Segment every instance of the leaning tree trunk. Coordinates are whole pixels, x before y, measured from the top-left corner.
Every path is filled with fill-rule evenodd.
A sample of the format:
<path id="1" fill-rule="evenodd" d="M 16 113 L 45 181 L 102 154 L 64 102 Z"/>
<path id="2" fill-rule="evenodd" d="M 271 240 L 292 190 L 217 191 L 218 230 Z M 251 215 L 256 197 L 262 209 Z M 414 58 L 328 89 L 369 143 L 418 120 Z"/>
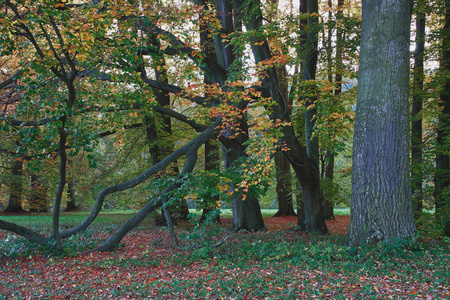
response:
<path id="1" fill-rule="evenodd" d="M 149 144 L 149 151 L 151 155 L 152 163 L 155 164 L 159 162 L 173 151 L 174 143 L 167 140 L 172 134 L 172 124 L 170 116 L 157 114 L 152 117 L 146 116 L 145 119 L 146 130 L 147 136 L 147 140 Z M 166 62 L 163 56 L 156 58 L 153 67 L 156 80 L 168 84 L 169 82 L 167 72 L 165 68 Z M 154 88 L 153 89 L 154 94 L 159 105 L 163 107 L 171 107 L 171 97 L 167 92 Z M 179 219 L 187 219 L 189 212 L 186 201 L 181 198 L 176 212 L 179 216 Z M 173 166 L 169 170 L 167 175 L 171 176 L 175 176 L 180 172 L 175 162 Z M 158 220 L 159 224 L 167 225 L 165 214 L 162 209 L 160 219 Z M 155 47 L 161 47 L 156 37 L 152 36 L 152 41 Z M 158 129 L 156 123 L 162 122 L 162 130 Z M 170 213 L 174 213 L 173 209 L 169 208 Z"/>
<path id="2" fill-rule="evenodd" d="M 307 11 L 308 15 L 307 20 L 307 25 L 308 29 L 307 32 L 306 53 L 307 53 L 304 66 L 304 78 L 305 82 L 314 82 L 316 78 L 316 74 L 318 54 L 318 29 L 314 27 L 318 25 L 318 0 L 307 0 Z M 305 107 L 307 107 L 305 114 L 305 132 L 306 148 L 308 156 L 319 169 L 319 141 L 317 135 L 314 135 L 315 122 L 315 118 L 317 111 L 315 104 L 317 100 L 317 95 L 315 83 L 313 83 L 313 86 L 307 89 L 305 99 Z"/>
<path id="3" fill-rule="evenodd" d="M 351 214 L 347 237 L 348 245 L 355 246 L 367 243 L 375 243 L 382 240 L 389 242 L 394 238 L 403 238 L 414 237 L 416 232 L 411 202 L 409 158 L 409 46 L 411 0 L 362 0 L 362 11 L 361 49 L 357 101 L 353 148 L 353 165 Z"/>
<path id="4" fill-rule="evenodd" d="M 323 214 L 323 197 L 320 188 L 320 179 L 318 166 L 307 154 L 305 147 L 301 145 L 295 134 L 290 117 L 287 113 L 287 104 L 280 92 L 279 84 L 276 69 L 272 67 L 266 69 L 265 76 L 261 79 L 264 89 L 262 90 L 264 97 L 271 97 L 275 104 L 271 118 L 290 124 L 285 126 L 281 130 L 282 136 L 280 139 L 288 148 L 284 153 L 288 158 L 294 171 L 302 186 L 304 210 L 304 218 L 299 219 L 302 214 L 298 213 L 298 225 L 307 231 L 312 231 L 327 232 L 326 224 Z M 258 30 L 262 25 L 262 14 L 260 8 L 261 3 L 257 0 L 250 1 L 253 3 L 248 3 L 241 0 L 234 0 L 233 2 L 237 11 L 243 18 L 244 23 L 248 30 Z M 256 37 L 250 38 L 252 52 L 257 63 L 272 59 L 271 51 L 267 42 L 264 38 Z M 248 6 L 252 7 L 252 10 L 248 11 Z"/>

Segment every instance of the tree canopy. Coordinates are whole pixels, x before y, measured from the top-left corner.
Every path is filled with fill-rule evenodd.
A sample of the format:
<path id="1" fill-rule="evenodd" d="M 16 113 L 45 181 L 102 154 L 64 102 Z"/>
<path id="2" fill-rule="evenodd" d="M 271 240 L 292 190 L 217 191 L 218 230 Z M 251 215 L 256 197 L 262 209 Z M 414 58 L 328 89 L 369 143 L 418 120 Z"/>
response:
<path id="1" fill-rule="evenodd" d="M 128 232 L 137 226 L 153 211 L 160 208 L 172 233 L 174 216 L 186 214 L 186 201 L 195 201 L 200 208 L 218 209 L 221 201 L 228 203 L 233 212 L 232 230 L 262 231 L 265 227 L 260 208 L 260 198 L 266 193 L 274 173 L 273 159 L 280 153 L 285 160 L 284 174 L 293 171 L 295 181 L 299 182 L 296 202 L 299 228 L 309 232 L 327 233 L 325 218 L 334 200 L 328 199 L 340 185 L 333 184 L 334 160 L 336 155 L 350 151 L 352 139 L 360 37 L 371 41 L 378 32 L 360 33 L 360 4 L 341 1 L 318 4 L 317 0 L 300 1 L 296 3 L 248 1 L 196 0 L 192 2 L 166 1 L 22 1 L 3 1 L 0 5 L 1 75 L 0 158 L 4 169 L 1 183 L 9 192 L 9 206 L 21 207 L 27 190 L 29 210 L 43 211 L 50 207 L 53 215 L 51 236 L 45 236 L 28 228 L 0 220 L 0 229 L 12 231 L 40 244 L 54 243 L 56 248 L 62 248 L 62 240 L 87 229 L 105 205 L 138 207 L 138 213 L 122 225 L 98 250 L 112 250 Z M 442 60 L 443 71 L 434 77 L 435 68 L 430 67 L 430 110 L 424 124 L 440 131 L 429 154 L 438 157 L 428 176 L 437 175 L 437 199 L 448 199 L 448 163 L 448 144 L 448 125 L 446 121 L 446 93 L 441 84 L 447 81 L 444 54 Z M 379 75 L 379 85 L 388 89 L 401 82 L 403 90 L 402 131 L 387 130 L 393 150 L 402 145 L 403 152 L 397 154 L 403 167 L 409 167 L 408 112 L 408 77 Z M 90 215 L 80 224 L 62 232 L 59 225 L 60 212 L 68 198 L 75 201 L 77 193 L 83 195 L 83 205 L 91 209 Z M 384 111 L 397 110 L 373 103 L 369 116 L 383 125 L 391 117 Z M 354 181 L 374 170 L 372 179 L 385 178 L 393 170 L 381 168 L 367 170 L 358 168 L 354 174 Z M 409 170 L 391 174 L 406 184 L 401 184 L 405 203 L 410 203 Z M 409 47 L 389 63 L 396 71 L 399 60 L 404 62 L 400 74 L 407 76 L 409 68 Z M 431 29 L 443 33 L 434 39 L 446 43 L 445 26 L 438 24 Z M 355 124 L 355 142 L 366 137 Z M 444 217 L 448 203 L 442 200 L 437 207 Z M 383 205 L 371 209 L 371 213 L 380 214 L 387 208 Z M 381 148 L 381 158 L 374 158 L 373 164 L 382 163 L 386 148 Z M 432 89 L 442 91 L 440 100 L 431 94 Z M 407 226 L 414 227 L 413 218 L 402 220 Z M 411 8 L 406 5 L 400 12 L 408 16 Z M 403 28 L 409 33 L 410 21 L 405 19 Z M 370 242 L 363 238 L 350 244 L 354 245 Z M 371 20 L 363 11 L 363 25 Z M 366 124 L 365 128 L 377 131 L 377 126 Z M 345 166 L 341 173 L 351 173 L 351 167 Z M 46 195 L 51 193 L 53 201 L 47 203 Z M 354 158 L 362 153 L 354 147 Z M 361 43 L 362 65 L 365 46 Z M 223 147 L 219 156 L 217 142 Z M 385 15 L 394 23 L 394 15 Z M 366 90 L 360 89 L 359 100 Z M 379 101 L 390 98 L 383 94 Z M 377 70 L 367 69 L 370 75 Z M 382 238 L 390 240 L 390 233 Z"/>

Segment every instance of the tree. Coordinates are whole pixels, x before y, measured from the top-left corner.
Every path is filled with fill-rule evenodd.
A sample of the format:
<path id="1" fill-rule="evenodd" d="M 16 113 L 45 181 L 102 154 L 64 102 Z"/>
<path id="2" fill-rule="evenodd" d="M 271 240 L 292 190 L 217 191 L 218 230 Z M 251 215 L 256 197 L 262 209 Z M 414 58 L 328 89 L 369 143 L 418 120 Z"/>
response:
<path id="1" fill-rule="evenodd" d="M 182 10 L 179 18 L 172 15 L 172 3 L 136 3 L 132 1 L 109 1 L 67 6 L 67 10 L 55 10 L 53 3 L 41 2 L 33 11 L 21 2 L 6 1 L 2 9 L 6 26 L 1 36 L 7 46 L 2 53 L 13 56 L 20 51 L 28 53 L 27 62 L 10 69 L 11 77 L 0 84 L 2 88 L 10 81 L 18 80 L 19 85 L 18 96 L 7 98 L 15 103 L 1 103 L 12 109 L 2 120 L 2 130 L 13 130 L 7 126 L 18 125 L 17 129 L 23 139 L 18 152 L 24 155 L 29 151 L 44 153 L 36 158 L 50 157 L 59 161 L 59 183 L 53 202 L 52 236 L 46 237 L 23 227 L 0 220 L 0 228 L 21 234 L 40 244 L 46 244 L 51 239 L 56 240 L 56 248 L 62 248 L 61 240 L 86 229 L 100 212 L 106 196 L 136 187 L 184 156 L 184 166 L 180 175 L 167 181 L 164 189 L 151 197 L 137 214 L 117 230 L 99 250 L 110 250 L 152 211 L 176 200 L 174 193 L 195 168 L 198 149 L 212 138 L 218 137 L 224 147 L 225 167 L 234 169 L 243 180 L 235 183 L 232 195 L 234 208 L 233 229 L 261 230 L 264 225 L 258 201 L 258 188 L 267 173 L 265 168 L 275 150 L 283 150 L 302 185 L 305 217 L 300 223 L 305 230 L 326 232 L 318 166 L 308 157 L 306 149 L 296 136 L 288 111 L 288 105 L 280 91 L 280 79 L 272 62 L 280 57 L 272 54 L 265 35 L 260 1 L 253 1 L 249 7 L 242 1 L 235 1 L 233 7 L 225 0 L 193 7 L 184 3 L 176 6 Z M 67 185 L 66 174 L 68 156 L 74 156 L 81 152 L 86 155 L 91 167 L 95 167 L 95 158 L 91 153 L 100 137 L 115 135 L 116 143 L 121 144 L 121 132 L 143 124 L 142 117 L 157 114 L 168 116 L 192 127 L 192 138 L 172 149 L 151 166 L 137 172 L 120 182 L 109 183 L 98 193 L 89 216 L 78 226 L 59 233 L 59 213 L 63 191 Z M 204 56 L 191 31 L 179 31 L 187 22 L 194 27 L 204 23 L 214 40 L 216 58 Z M 250 81 L 246 70 L 247 56 L 241 55 L 249 44 L 256 61 L 267 74 Z M 196 113 L 191 115 L 163 105 L 156 100 L 155 93 L 169 94 L 186 102 L 181 107 Z M 168 80 L 153 75 L 152 71 L 165 68 L 166 64 L 154 64 L 160 57 L 169 58 L 176 71 L 169 74 Z M 254 117 L 248 112 L 249 107 L 263 114 Z M 211 84 L 200 84 L 203 73 Z M 210 7 L 215 7 L 218 14 L 211 12 Z"/>
<path id="2" fill-rule="evenodd" d="M 275 153 L 275 163 L 277 182 L 276 189 L 278 205 L 278 210 L 274 216 L 274 217 L 296 215 L 294 209 L 293 205 L 292 188 L 291 184 L 292 180 L 291 177 L 290 164 L 288 159 L 281 152 Z"/>
<path id="3" fill-rule="evenodd" d="M 412 95 L 411 120 L 411 154 L 412 168 L 411 173 L 412 189 L 413 209 L 416 216 L 422 211 L 422 196 L 423 173 L 422 169 L 423 153 L 423 130 L 422 119 L 424 75 L 424 61 L 425 39 L 425 29 L 426 15 L 424 10 L 425 2 L 423 1 L 418 1 L 416 7 L 416 32 L 414 58 L 414 79 Z"/>
<path id="4" fill-rule="evenodd" d="M 23 171 L 22 173 L 23 165 L 23 159 L 17 158 L 12 160 L 11 172 L 9 198 L 7 208 L 6 206 L 5 212 L 19 213 L 24 212 L 22 205 L 22 200 L 23 188 L 22 184 L 23 178 Z"/>
<path id="5" fill-rule="evenodd" d="M 387 0 L 362 0 L 361 50 L 359 70 L 357 103 L 354 135 L 351 215 L 347 238 L 348 243 L 352 246 L 383 241 L 390 242 L 394 238 L 404 239 L 415 236 L 415 228 L 411 200 L 409 164 L 409 75 L 409 50 L 411 10 L 411 2 L 406 0 L 397 1 Z"/>
<path id="6" fill-rule="evenodd" d="M 444 26 L 442 30 L 442 51 L 440 65 L 440 70 L 443 82 L 443 86 L 440 92 L 440 110 L 438 118 L 439 120 L 437 131 L 436 160 L 436 171 L 434 180 L 435 188 L 434 192 L 436 213 L 436 220 L 440 226 L 450 222 L 449 215 L 450 175 L 450 160 L 449 149 L 450 127 L 450 78 L 449 74 L 450 66 L 450 1 L 445 1 L 444 12 Z"/>
<path id="7" fill-rule="evenodd" d="M 300 144 L 293 127 L 290 116 L 286 114 L 287 108 L 287 103 L 280 92 L 279 81 L 275 67 L 268 65 L 260 79 L 262 83 L 263 89 L 262 95 L 265 97 L 270 97 L 275 104 L 271 116 L 272 120 L 278 120 L 287 125 L 282 127 L 280 141 L 287 146 L 287 150 L 283 152 L 288 158 L 294 171 L 302 186 L 304 210 L 304 219 L 298 219 L 299 224 L 305 231 L 314 231 L 327 232 L 325 221 L 323 214 L 323 197 L 320 188 L 320 176 L 317 164 L 308 156 L 306 148 Z M 271 62 L 274 58 L 265 37 L 261 35 L 257 32 L 263 28 L 263 17 L 260 2 L 256 0 L 249 3 L 238 0 L 233 2 L 237 12 L 241 16 L 242 20 L 248 31 L 252 33 L 250 37 L 251 47 L 253 55 L 257 63 L 262 64 Z"/>

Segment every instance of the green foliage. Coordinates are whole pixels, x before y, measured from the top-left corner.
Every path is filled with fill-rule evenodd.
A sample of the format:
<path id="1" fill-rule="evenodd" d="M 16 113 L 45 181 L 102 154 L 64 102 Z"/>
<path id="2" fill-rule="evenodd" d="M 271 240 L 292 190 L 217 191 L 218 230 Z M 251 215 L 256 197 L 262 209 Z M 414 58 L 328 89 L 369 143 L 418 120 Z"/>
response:
<path id="1" fill-rule="evenodd" d="M 323 177 L 325 178 L 321 178 L 321 189 L 324 197 L 327 201 L 331 201 L 332 204 L 333 202 L 333 206 L 339 206 L 337 205 L 348 206 L 350 203 L 350 197 L 348 197 L 348 193 L 347 192 L 342 185 L 333 180 Z"/>

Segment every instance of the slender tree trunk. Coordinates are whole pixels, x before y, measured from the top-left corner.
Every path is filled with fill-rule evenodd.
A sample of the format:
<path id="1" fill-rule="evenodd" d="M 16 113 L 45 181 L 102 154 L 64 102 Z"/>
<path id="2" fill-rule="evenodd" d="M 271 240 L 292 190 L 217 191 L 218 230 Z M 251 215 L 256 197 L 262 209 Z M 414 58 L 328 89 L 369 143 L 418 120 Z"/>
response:
<path id="1" fill-rule="evenodd" d="M 66 211 L 74 211 L 78 208 L 76 204 L 76 198 L 75 181 L 73 177 L 71 176 L 70 176 L 67 181 L 67 193 L 68 199 Z"/>
<path id="2" fill-rule="evenodd" d="M 324 172 L 324 177 L 328 179 L 333 184 L 334 166 L 334 162 L 335 154 L 332 150 L 328 149 L 325 158 L 325 163 L 323 164 Z M 333 84 L 333 67 L 332 56 L 333 52 L 332 47 L 332 28 L 330 25 L 328 29 L 327 42 L 327 47 L 328 81 Z M 339 94 L 337 85 L 341 83 L 336 82 L 343 80 L 339 76 L 339 60 L 342 61 L 342 55 L 340 49 L 338 49 L 340 41 L 342 35 L 337 33 L 336 44 L 336 73 L 335 82 L 336 88 L 331 91 L 334 100 Z M 324 198 L 324 215 L 325 219 L 330 220 L 334 220 L 334 207 L 333 202 L 329 199 Z M 332 1 L 328 0 L 328 6 L 329 10 L 328 15 L 329 20 L 333 19 L 332 18 Z M 338 20 L 342 12 L 341 7 L 342 3 L 338 2 Z M 339 27 L 337 30 L 340 31 Z"/>
<path id="3" fill-rule="evenodd" d="M 59 132 L 59 152 L 60 156 L 59 171 L 59 179 L 58 186 L 56 191 L 55 196 L 52 214 L 52 237 L 55 242 L 55 249 L 62 249 L 62 245 L 61 240 L 59 226 L 60 217 L 60 213 L 62 198 L 63 193 L 66 182 L 67 156 L 65 148 L 67 140 L 67 133 L 65 128 L 66 122 L 66 116 L 63 116 L 60 120 L 61 124 L 58 130 Z"/>
<path id="4" fill-rule="evenodd" d="M 155 117 L 145 117 L 147 137 L 149 145 L 152 162 L 154 164 L 159 162 L 168 155 L 173 152 L 174 144 L 166 140 L 162 142 L 161 141 L 171 136 L 172 130 L 171 118 L 166 115 L 158 115 Z M 155 79 L 161 82 L 168 83 L 168 76 L 167 71 L 163 67 L 166 63 L 164 57 L 162 56 L 155 59 L 154 64 Z M 166 92 L 157 89 L 153 89 L 158 104 L 163 107 L 170 107 L 171 103 L 170 95 Z M 186 202 L 181 198 L 176 211 L 171 211 L 171 213 L 177 212 L 178 216 L 178 219 L 187 219 L 189 212 Z M 177 175 L 179 172 L 176 162 L 169 170 L 167 175 L 172 176 Z M 162 209 L 159 224 L 166 224 L 166 215 Z M 153 37 L 152 41 L 155 46 L 160 47 L 156 38 Z M 162 122 L 162 130 L 158 130 L 157 122 Z"/>
<path id="5" fill-rule="evenodd" d="M 293 207 L 292 188 L 291 184 L 292 180 L 289 161 L 283 153 L 279 152 L 275 154 L 275 163 L 277 182 L 276 190 L 278 203 L 278 210 L 274 217 L 287 216 L 295 216 L 296 214 Z"/>
<path id="6" fill-rule="evenodd" d="M 367 243 L 375 243 L 382 240 L 389 242 L 394 238 L 403 238 L 414 237 L 416 232 L 411 201 L 410 173 L 409 168 L 409 52 L 411 0 L 363 0 L 362 5 L 361 49 L 358 85 L 358 93 L 353 148 L 353 165 L 351 215 L 347 238 L 349 245 L 356 246 Z"/>
<path id="7" fill-rule="evenodd" d="M 450 44 L 450 0 L 445 0 L 445 20 L 442 39 L 443 48 L 441 60 L 441 75 L 444 79 L 444 85 L 441 91 L 440 100 L 441 111 L 439 117 L 439 122 L 437 135 L 436 172 L 434 181 L 435 185 L 435 194 L 436 220 L 441 227 L 446 221 L 450 221 L 450 195 L 450 156 L 448 153 L 450 147 L 448 143 L 450 131 Z"/>
<path id="8" fill-rule="evenodd" d="M 287 156 L 296 175 L 301 183 L 304 203 L 304 222 L 300 226 L 307 231 L 312 231 L 327 232 L 325 221 L 323 217 L 323 199 L 320 188 L 320 183 L 319 170 L 317 164 L 307 156 L 305 147 L 301 145 L 295 134 L 294 128 L 290 125 L 286 125 L 281 130 L 282 135 L 281 140 L 289 149 L 283 153 Z M 277 104 L 273 109 L 273 113 L 272 118 L 291 123 L 290 115 L 286 114 L 287 108 L 287 103 L 280 92 L 277 74 L 275 68 L 268 68 L 266 71 L 266 76 L 262 78 L 263 94 L 266 97 L 271 97 Z M 234 0 L 234 5 L 237 11 L 242 17 L 245 24 L 248 30 L 252 30 L 259 29 L 262 24 L 262 14 L 260 10 L 260 2 L 257 0 L 252 1 L 250 6 L 252 10 L 248 12 L 249 3 L 239 0 Z M 259 38 L 254 38 L 250 40 L 253 54 L 257 63 L 273 58 L 266 40 Z"/>
<path id="9" fill-rule="evenodd" d="M 45 184 L 39 177 L 36 173 L 32 173 L 31 176 L 31 187 L 30 204 L 29 202 L 30 208 L 30 212 L 39 212 L 39 213 L 48 211 L 47 204 L 47 188 Z"/>
<path id="10" fill-rule="evenodd" d="M 292 179 L 289 160 L 279 151 L 275 156 L 275 162 L 276 178 L 277 182 L 276 189 L 278 206 L 278 210 L 274 217 L 285 216 L 295 216 L 296 214 L 294 210 L 292 192 Z M 280 92 L 285 100 L 287 101 L 287 114 L 291 115 L 292 109 L 292 98 L 289 94 L 289 82 L 287 78 L 286 66 L 283 65 L 276 68 L 277 75 L 279 79 L 279 84 Z M 279 0 L 269 0 L 270 3 L 266 9 L 266 18 L 272 22 L 278 22 Z"/>
<path id="11" fill-rule="evenodd" d="M 163 191 L 160 197 L 151 201 L 147 204 L 137 213 L 125 223 L 115 232 L 108 238 L 109 239 L 95 250 L 99 251 L 109 251 L 119 244 L 120 242 L 127 233 L 138 226 L 150 213 L 160 207 L 163 202 L 161 197 L 179 187 L 179 183 L 176 181 Z M 186 157 L 186 161 L 181 174 L 186 174 L 192 172 L 197 162 L 198 149 L 207 141 L 213 137 L 216 133 L 216 127 L 221 123 L 217 121 L 208 128 L 190 142 L 190 143 L 175 151 L 168 157 L 165 160 L 169 161 L 178 158 L 183 153 Z M 150 169 L 134 179 L 139 179 L 132 184 L 134 186 L 142 182 L 151 175 Z M 131 182 L 123 183 L 128 186 Z M 101 203 L 97 203 L 97 207 L 101 205 Z M 144 173 L 147 173 L 144 177 Z"/>
<path id="12" fill-rule="evenodd" d="M 332 183 L 333 183 L 334 173 L 334 161 L 335 155 L 332 151 L 328 150 L 327 153 L 326 157 L 325 178 L 331 182 Z M 333 220 L 335 219 L 334 214 L 334 207 L 333 202 L 329 199 L 325 199 L 324 204 L 324 216 L 326 220 Z"/>
<path id="13" fill-rule="evenodd" d="M 424 77 L 424 60 L 425 38 L 425 15 L 420 4 L 425 2 L 422 1 L 418 2 L 416 18 L 416 36 L 414 58 L 414 76 L 413 95 L 411 113 L 411 160 L 412 164 L 411 169 L 412 196 L 414 213 L 416 217 L 422 212 L 422 185 L 423 181 L 422 162 L 423 158 L 422 119 L 423 93 Z"/>
<path id="14" fill-rule="evenodd" d="M 9 197 L 8 205 L 5 211 L 6 212 L 16 213 L 20 213 L 24 212 L 21 204 L 23 191 L 22 184 L 22 175 L 23 161 L 19 159 L 13 160 L 11 172 L 11 179 Z"/>
<path id="15" fill-rule="evenodd" d="M 210 140 L 205 143 L 205 171 L 217 170 L 220 168 L 219 163 L 219 154 L 220 148 L 215 140 Z M 207 214 L 215 209 L 219 209 L 218 205 L 220 200 L 218 195 L 211 199 L 207 199 L 208 206 L 204 207 L 202 212 L 201 221 L 206 220 Z M 214 222 L 219 223 L 221 222 L 219 213 L 214 218 Z"/>

